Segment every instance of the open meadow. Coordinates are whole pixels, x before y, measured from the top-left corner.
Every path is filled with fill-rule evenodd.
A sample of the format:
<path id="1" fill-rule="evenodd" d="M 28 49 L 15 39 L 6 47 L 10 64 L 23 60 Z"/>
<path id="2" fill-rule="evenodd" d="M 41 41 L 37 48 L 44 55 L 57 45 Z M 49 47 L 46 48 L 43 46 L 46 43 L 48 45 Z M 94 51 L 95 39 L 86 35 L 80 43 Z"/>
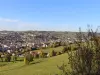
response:
<path id="1" fill-rule="evenodd" d="M 67 53 L 63 54 L 57 56 L 46 58 L 32 59 L 35 60 L 31 62 L 30 65 L 25 65 L 23 61 L 18 61 L 15 63 L 11 62 L 7 63 L 9 62 L 0 62 L 0 75 L 48 75 L 53 74 L 51 75 L 62 72 L 58 69 L 57 64 L 59 66 L 63 64 L 63 62 L 66 63 L 68 63 L 68 57 Z M 58 47 L 56 48 L 52 48 L 55 50 L 57 51 L 58 49 L 59 51 L 63 49 L 63 47 Z M 46 51 L 48 51 L 48 49 L 43 50 Z M 20 60 L 24 58 L 18 58 Z M 50 49 L 49 51 L 53 49 L 51 48 Z"/>

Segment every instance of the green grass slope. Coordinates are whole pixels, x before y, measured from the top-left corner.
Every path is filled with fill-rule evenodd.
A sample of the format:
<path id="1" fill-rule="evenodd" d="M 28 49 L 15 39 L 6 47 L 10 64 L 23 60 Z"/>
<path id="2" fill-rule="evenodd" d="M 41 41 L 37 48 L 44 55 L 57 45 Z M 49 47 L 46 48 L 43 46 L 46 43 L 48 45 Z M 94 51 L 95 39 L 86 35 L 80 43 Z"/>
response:
<path id="1" fill-rule="evenodd" d="M 11 63 L 3 67 L 0 67 L 0 75 L 51 75 L 49 74 L 53 75 L 57 73 L 60 73 L 60 71 L 57 67 L 57 65 L 61 65 L 63 62 L 64 61 L 66 63 L 68 63 L 68 56 L 66 53 L 64 54 L 49 58 L 38 59 L 34 59 L 34 60 L 30 65 L 26 66 L 25 66 L 23 62 L 21 62 Z M 69 66 L 68 67 L 69 69 Z"/>

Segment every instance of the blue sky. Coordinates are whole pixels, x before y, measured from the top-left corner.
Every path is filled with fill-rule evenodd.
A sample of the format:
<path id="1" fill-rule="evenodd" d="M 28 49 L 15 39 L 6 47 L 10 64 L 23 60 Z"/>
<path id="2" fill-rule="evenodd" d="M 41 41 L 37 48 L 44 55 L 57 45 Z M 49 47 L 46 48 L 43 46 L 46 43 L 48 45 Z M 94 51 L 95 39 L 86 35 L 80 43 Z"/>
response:
<path id="1" fill-rule="evenodd" d="M 100 0 L 0 0 L 0 30 L 44 30 L 48 31 L 52 30 L 57 31 L 78 31 L 78 28 L 81 27 L 83 31 L 86 31 L 87 29 L 87 24 L 90 24 L 94 30 L 98 27 L 96 26 L 100 26 Z"/>

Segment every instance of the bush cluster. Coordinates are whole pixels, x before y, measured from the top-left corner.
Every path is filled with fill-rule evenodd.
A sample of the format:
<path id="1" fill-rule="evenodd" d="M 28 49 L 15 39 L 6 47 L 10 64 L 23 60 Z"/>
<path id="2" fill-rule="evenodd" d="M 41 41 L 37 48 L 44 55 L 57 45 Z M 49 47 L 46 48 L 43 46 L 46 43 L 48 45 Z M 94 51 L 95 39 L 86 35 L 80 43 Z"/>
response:
<path id="1" fill-rule="evenodd" d="M 55 56 L 56 56 L 56 53 L 53 49 L 50 53 L 50 57 Z"/>
<path id="2" fill-rule="evenodd" d="M 27 65 L 32 61 L 33 61 L 33 56 L 29 53 L 27 52 L 25 55 L 24 59 L 24 63 Z"/>
<path id="3" fill-rule="evenodd" d="M 5 55 L 5 60 L 6 62 L 10 62 L 11 60 L 11 54 L 7 53 Z"/>

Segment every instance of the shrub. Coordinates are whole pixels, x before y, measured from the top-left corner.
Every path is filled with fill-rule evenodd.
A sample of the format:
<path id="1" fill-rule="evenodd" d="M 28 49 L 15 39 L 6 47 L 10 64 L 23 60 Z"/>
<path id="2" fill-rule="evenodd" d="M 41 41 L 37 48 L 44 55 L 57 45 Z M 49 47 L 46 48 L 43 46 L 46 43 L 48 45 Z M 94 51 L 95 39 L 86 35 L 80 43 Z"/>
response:
<path id="1" fill-rule="evenodd" d="M 17 58 L 17 55 L 16 54 L 12 54 L 12 58 L 13 62 L 16 62 Z"/>
<path id="2" fill-rule="evenodd" d="M 39 56 L 36 52 L 36 54 L 34 54 L 34 58 L 39 58 Z"/>
<path id="3" fill-rule="evenodd" d="M 62 53 L 64 53 L 68 51 L 68 47 L 67 46 L 63 48 Z"/>
<path id="4" fill-rule="evenodd" d="M 4 54 L 0 53 L 0 58 L 3 63 L 3 60 Z"/>
<path id="5" fill-rule="evenodd" d="M 98 39 L 96 38 L 98 34 L 95 32 L 95 33 L 92 31 L 88 33 L 88 36 L 83 35 L 85 40 L 87 41 L 83 44 L 81 39 L 82 37 L 81 31 L 78 35 L 77 35 L 80 42 L 77 43 L 78 47 L 78 49 L 74 51 L 69 52 L 68 50 L 68 54 L 69 58 L 69 62 L 71 69 L 71 71 L 69 71 L 65 69 L 67 67 L 64 65 L 63 64 L 60 68 L 59 66 L 60 71 L 61 69 L 65 75 L 100 75 L 100 39 Z M 88 38 L 93 38 L 92 41 Z"/>
<path id="6" fill-rule="evenodd" d="M 50 53 L 50 57 L 57 55 L 56 54 L 56 53 L 53 49 Z"/>
<path id="7" fill-rule="evenodd" d="M 25 51 L 26 50 L 22 49 L 22 53 L 25 53 Z"/>
<path id="8" fill-rule="evenodd" d="M 78 50 L 78 47 L 74 47 L 73 50 Z"/>
<path id="9" fill-rule="evenodd" d="M 33 62 L 33 57 L 30 53 L 26 53 L 24 59 L 25 64 L 28 65 L 32 60 Z"/>
<path id="10" fill-rule="evenodd" d="M 60 52 L 56 52 L 56 55 L 60 55 L 62 53 Z"/>
<path id="11" fill-rule="evenodd" d="M 29 65 L 29 61 L 25 58 L 27 57 L 24 57 L 24 61 L 25 65 Z"/>
<path id="12" fill-rule="evenodd" d="M 44 57 L 42 51 L 39 55 L 39 58 L 43 58 Z"/>
<path id="13" fill-rule="evenodd" d="M 43 53 L 43 52 L 39 54 L 39 58 L 46 58 L 47 57 L 47 53 Z"/>
<path id="14" fill-rule="evenodd" d="M 11 54 L 7 53 L 6 55 L 5 53 L 5 60 L 6 62 L 10 62 L 11 60 Z"/>

